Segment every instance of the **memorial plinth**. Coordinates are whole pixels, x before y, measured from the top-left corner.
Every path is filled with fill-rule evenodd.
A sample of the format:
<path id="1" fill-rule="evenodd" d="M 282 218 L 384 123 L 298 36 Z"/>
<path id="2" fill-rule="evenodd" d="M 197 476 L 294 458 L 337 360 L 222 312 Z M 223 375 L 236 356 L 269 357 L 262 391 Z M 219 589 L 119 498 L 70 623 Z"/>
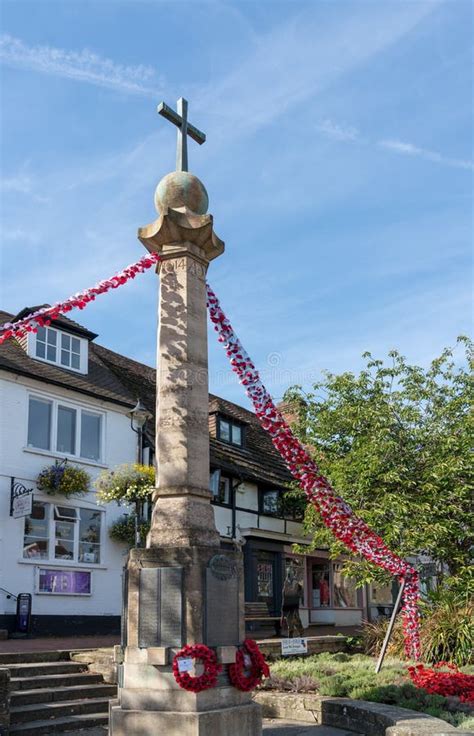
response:
<path id="1" fill-rule="evenodd" d="M 110 734 L 117 736 L 261 736 L 261 707 L 251 702 L 251 696 L 229 685 L 228 666 L 235 661 L 236 648 L 245 639 L 243 568 L 241 551 L 221 549 L 209 488 L 208 369 L 206 290 L 205 278 L 209 262 L 224 251 L 224 243 L 214 234 L 212 216 L 207 214 L 207 195 L 201 182 L 186 171 L 168 175 L 158 186 L 155 200 L 162 214 L 153 224 L 139 230 L 138 237 L 149 251 L 159 253 L 161 258 L 157 268 L 160 278 L 157 376 L 156 441 L 157 479 L 151 527 L 146 549 L 131 549 L 124 575 L 124 604 L 118 701 L 110 708 Z M 181 688 L 175 680 L 171 666 L 175 653 L 186 644 L 205 644 L 214 649 L 223 667 L 216 687 L 195 694 Z"/>

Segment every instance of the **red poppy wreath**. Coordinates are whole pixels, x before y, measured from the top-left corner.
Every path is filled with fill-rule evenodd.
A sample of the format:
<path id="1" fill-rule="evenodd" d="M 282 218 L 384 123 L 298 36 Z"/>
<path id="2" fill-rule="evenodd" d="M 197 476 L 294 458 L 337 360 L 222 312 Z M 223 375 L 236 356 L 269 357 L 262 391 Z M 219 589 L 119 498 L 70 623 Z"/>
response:
<path id="1" fill-rule="evenodd" d="M 218 674 L 222 670 L 222 666 L 217 662 L 217 658 L 215 652 L 205 645 L 201 644 L 195 645 L 186 645 L 174 656 L 172 667 L 174 676 L 177 683 L 184 689 L 193 692 L 198 693 L 216 686 Z M 199 660 L 204 667 L 203 673 L 198 676 L 193 676 L 180 665 L 180 660 L 185 660 L 194 659 Z"/>
<path id="2" fill-rule="evenodd" d="M 265 659 L 256 642 L 250 639 L 246 639 L 243 643 L 243 646 L 237 651 L 235 664 L 229 665 L 229 677 L 233 686 L 244 692 L 248 692 L 252 690 L 262 682 L 263 677 L 267 677 L 271 674 Z"/>

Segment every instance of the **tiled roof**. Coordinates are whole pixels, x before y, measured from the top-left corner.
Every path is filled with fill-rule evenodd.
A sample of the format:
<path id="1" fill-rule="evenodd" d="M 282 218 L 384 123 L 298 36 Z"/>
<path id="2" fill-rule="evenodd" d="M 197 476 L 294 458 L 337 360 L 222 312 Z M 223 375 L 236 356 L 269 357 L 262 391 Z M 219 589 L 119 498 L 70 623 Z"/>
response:
<path id="1" fill-rule="evenodd" d="M 132 408 L 139 398 L 150 412 L 154 413 L 156 391 L 155 386 L 156 374 L 155 369 L 89 341 L 89 373 L 85 375 L 30 358 L 15 340 L 7 340 L 0 348 L 0 369 L 31 377 L 43 382 L 78 391 L 84 394 Z M 211 434 L 210 443 L 211 465 L 219 467 L 241 478 L 278 486 L 286 486 L 292 479 L 279 454 L 273 446 L 269 437 L 261 427 L 254 413 L 238 405 L 214 395 L 209 394 L 209 412 L 223 414 L 245 424 L 245 447 L 239 447 L 221 441 Z M 53 323 L 60 327 L 72 329 L 70 322 L 77 328 L 84 330 L 82 326 L 64 316 Z M 148 439 L 152 444 L 154 440 L 154 422 L 147 422 L 146 429 Z M 0 324 L 12 320 L 12 314 L 0 311 Z"/>

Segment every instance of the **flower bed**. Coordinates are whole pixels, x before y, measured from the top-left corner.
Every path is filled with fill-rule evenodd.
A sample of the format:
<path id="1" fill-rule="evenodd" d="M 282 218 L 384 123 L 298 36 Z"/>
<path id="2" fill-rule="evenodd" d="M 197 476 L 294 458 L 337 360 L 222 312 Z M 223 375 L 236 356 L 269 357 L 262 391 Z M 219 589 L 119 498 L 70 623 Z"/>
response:
<path id="1" fill-rule="evenodd" d="M 421 664 L 414 666 L 408 668 L 411 679 L 415 686 L 424 690 L 430 694 L 436 694 L 444 696 L 452 696 L 459 697 L 460 702 L 468 703 L 474 706 L 474 675 L 461 672 L 457 666 L 445 662 L 441 662 L 431 668 L 428 668 Z"/>
<path id="2" fill-rule="evenodd" d="M 352 655 L 344 653 L 325 653 L 304 658 L 279 659 L 272 664 L 271 677 L 263 683 L 259 691 L 275 690 L 280 692 L 313 693 L 323 696 L 342 697 L 396 706 L 425 713 L 442 719 L 455 726 L 465 730 L 474 729 L 474 713 L 466 703 L 461 702 L 459 697 L 431 693 L 417 687 L 411 680 L 405 663 L 395 658 L 387 658 L 380 673 L 375 675 L 375 659 L 361 654 Z M 474 674 L 474 667 L 462 668 L 469 674 Z"/>

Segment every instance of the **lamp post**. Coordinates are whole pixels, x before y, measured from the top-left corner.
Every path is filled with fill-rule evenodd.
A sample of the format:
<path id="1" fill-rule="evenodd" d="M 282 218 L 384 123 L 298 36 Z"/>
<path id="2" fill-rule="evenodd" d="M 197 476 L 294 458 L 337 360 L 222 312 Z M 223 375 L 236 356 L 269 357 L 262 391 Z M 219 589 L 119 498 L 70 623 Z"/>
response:
<path id="1" fill-rule="evenodd" d="M 143 462 L 143 431 L 147 421 L 152 417 L 152 413 L 148 411 L 139 398 L 136 405 L 129 413 L 131 428 L 137 435 L 137 441 L 136 462 L 141 465 Z M 140 547 L 139 517 L 141 516 L 141 504 L 138 498 L 135 502 L 135 546 Z"/>

